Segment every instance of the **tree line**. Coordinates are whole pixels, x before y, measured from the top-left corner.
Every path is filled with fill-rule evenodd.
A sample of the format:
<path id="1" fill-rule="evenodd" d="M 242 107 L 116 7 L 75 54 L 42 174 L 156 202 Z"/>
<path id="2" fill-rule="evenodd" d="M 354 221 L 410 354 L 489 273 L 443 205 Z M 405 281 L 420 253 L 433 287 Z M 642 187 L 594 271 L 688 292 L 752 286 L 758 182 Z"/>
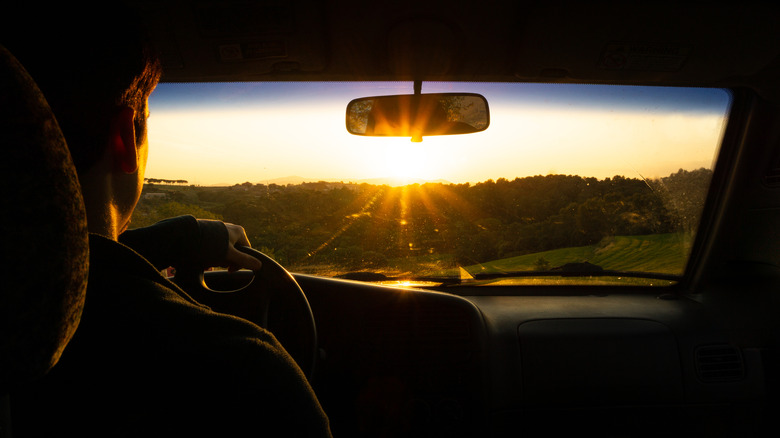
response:
<path id="1" fill-rule="evenodd" d="M 148 184 L 188 184 L 188 182 L 189 181 L 180 179 L 178 180 L 161 179 L 155 178 L 144 178 L 144 182 Z"/>
<path id="2" fill-rule="evenodd" d="M 158 191 L 168 195 L 141 199 L 133 219 L 133 226 L 144 226 L 169 216 L 189 214 L 204 218 L 214 218 L 243 225 L 252 243 L 288 267 L 302 270 L 311 265 L 335 265 L 345 270 L 395 268 L 404 260 L 444 260 L 453 265 L 466 265 L 553 249 L 594 244 L 608 236 L 695 232 L 712 174 L 710 170 L 702 168 L 694 171 L 681 170 L 666 177 L 647 180 L 620 176 L 602 179 L 567 175 L 553 175 L 491 180 L 474 184 L 416 184 L 400 187 L 367 184 L 315 183 L 282 186 L 245 183 L 229 187 L 147 187 L 144 191 Z"/>

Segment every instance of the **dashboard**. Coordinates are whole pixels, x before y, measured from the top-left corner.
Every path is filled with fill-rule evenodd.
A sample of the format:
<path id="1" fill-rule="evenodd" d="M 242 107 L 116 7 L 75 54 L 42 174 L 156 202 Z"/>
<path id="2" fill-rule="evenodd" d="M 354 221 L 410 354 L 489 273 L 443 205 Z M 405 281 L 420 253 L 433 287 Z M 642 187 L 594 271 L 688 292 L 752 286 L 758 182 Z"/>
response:
<path id="1" fill-rule="evenodd" d="M 696 298 L 670 294 L 651 288 L 630 293 L 612 288 L 523 289 L 524 296 L 485 295 L 485 287 L 459 287 L 456 294 L 381 286 L 296 274 L 297 281 L 306 292 L 317 322 L 321 358 L 312 382 L 331 420 L 334 434 L 363 435 L 383 432 L 415 436 L 435 431 L 456 436 L 475 436 L 487 431 L 496 436 L 514 435 L 521 424 L 524 431 L 568 433 L 595 428 L 616 432 L 630 430 L 662 433 L 672 420 L 691 432 L 715 425 L 723 431 L 743 422 L 746 415 L 757 415 L 753 404 L 761 399 L 765 387 L 763 350 L 736 345 Z"/>

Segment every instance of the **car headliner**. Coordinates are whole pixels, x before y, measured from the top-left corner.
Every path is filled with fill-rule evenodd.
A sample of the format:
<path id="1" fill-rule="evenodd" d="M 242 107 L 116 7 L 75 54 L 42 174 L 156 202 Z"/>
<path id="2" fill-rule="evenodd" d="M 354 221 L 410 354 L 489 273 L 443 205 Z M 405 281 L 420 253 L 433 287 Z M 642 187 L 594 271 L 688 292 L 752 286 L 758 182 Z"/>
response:
<path id="1" fill-rule="evenodd" d="M 729 87 L 748 86 L 767 98 L 780 95 L 776 79 L 780 73 L 780 18 L 772 4 L 757 2 L 726 4 L 695 2 L 649 2 L 625 7 L 613 2 L 571 2 L 485 1 L 481 2 L 405 1 L 377 3 L 349 0 L 319 2 L 293 1 L 188 2 L 170 0 L 141 3 L 150 31 L 162 52 L 165 70 L 163 81 L 414 80 L 567 82 L 682 85 Z"/>

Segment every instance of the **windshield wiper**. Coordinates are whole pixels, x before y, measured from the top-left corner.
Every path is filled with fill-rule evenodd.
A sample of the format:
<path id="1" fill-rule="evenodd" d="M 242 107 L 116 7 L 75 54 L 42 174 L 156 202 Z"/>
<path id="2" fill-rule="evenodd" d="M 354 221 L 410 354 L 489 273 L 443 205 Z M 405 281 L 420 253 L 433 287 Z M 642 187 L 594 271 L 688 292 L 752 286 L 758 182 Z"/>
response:
<path id="1" fill-rule="evenodd" d="M 463 285 L 486 280 L 493 280 L 505 278 L 536 277 L 615 277 L 638 278 L 678 281 L 682 279 L 680 275 L 651 272 L 606 270 L 600 266 L 586 262 L 581 263 L 569 263 L 546 270 L 511 271 L 469 274 L 463 268 L 459 277 L 451 276 L 405 276 L 391 277 L 381 273 L 367 271 L 351 272 L 337 276 L 337 278 L 368 282 L 425 282 L 438 283 L 445 286 L 452 285 Z"/>
<path id="2" fill-rule="evenodd" d="M 567 263 L 561 266 L 552 268 L 548 270 L 524 271 L 516 271 L 489 273 L 481 273 L 473 274 L 473 277 L 478 280 L 518 277 L 535 277 L 548 276 L 571 277 L 625 277 L 655 279 L 673 281 L 680 281 L 681 275 L 650 272 L 634 271 L 604 270 L 601 266 L 585 262 L 581 263 Z"/>
<path id="3" fill-rule="evenodd" d="M 457 277 L 437 276 L 405 276 L 391 277 L 381 273 L 366 271 L 359 271 L 357 272 L 350 272 L 345 274 L 337 275 L 336 278 L 366 282 L 423 282 L 438 283 L 442 285 L 460 284 L 463 280 Z"/>

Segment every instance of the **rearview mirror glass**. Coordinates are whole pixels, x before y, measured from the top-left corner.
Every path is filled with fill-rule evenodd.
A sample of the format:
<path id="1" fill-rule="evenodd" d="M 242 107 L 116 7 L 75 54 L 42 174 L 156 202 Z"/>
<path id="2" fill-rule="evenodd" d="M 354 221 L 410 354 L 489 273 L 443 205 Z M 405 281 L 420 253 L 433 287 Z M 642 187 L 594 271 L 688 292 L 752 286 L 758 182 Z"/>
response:
<path id="1" fill-rule="evenodd" d="M 462 134 L 484 131 L 489 126 L 489 113 L 487 100 L 479 94 L 465 93 L 439 93 L 437 94 L 400 95 L 366 97 L 353 100 L 347 105 L 346 124 L 348 132 L 355 135 L 411 137 L 413 141 L 420 141 L 422 136 Z"/>

